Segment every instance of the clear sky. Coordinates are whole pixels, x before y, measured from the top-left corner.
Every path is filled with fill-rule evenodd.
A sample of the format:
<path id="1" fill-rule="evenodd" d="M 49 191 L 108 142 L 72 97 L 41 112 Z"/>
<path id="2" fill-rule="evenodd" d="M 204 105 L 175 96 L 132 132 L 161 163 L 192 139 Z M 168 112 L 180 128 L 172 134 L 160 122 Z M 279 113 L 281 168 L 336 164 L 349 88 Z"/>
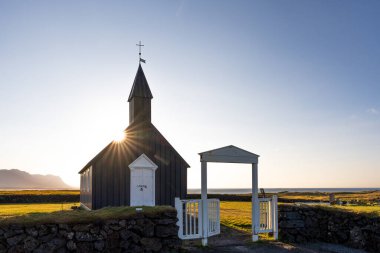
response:
<path id="1" fill-rule="evenodd" d="M 148 61 L 143 67 L 153 94 L 152 109 L 153 123 L 192 167 L 188 171 L 188 188 L 200 188 L 200 162 L 197 153 L 232 144 L 260 155 L 259 172 L 259 187 L 380 187 L 380 1 L 269 1 L 47 1 L 0 1 L 0 169 L 16 168 L 33 173 L 60 175 L 68 184 L 79 186 L 78 171 L 128 125 L 128 97 L 138 65 L 138 49 L 135 45 L 140 39 L 144 43 L 143 56 Z M 251 171 L 248 165 L 240 166 L 219 164 L 209 166 L 209 188 L 242 188 L 251 186 Z"/>

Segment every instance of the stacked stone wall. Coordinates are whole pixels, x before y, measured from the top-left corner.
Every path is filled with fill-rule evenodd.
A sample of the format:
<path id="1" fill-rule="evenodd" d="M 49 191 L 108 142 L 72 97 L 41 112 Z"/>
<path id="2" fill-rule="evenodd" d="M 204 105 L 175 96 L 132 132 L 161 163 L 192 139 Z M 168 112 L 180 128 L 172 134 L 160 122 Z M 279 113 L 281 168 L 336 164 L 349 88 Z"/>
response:
<path id="1" fill-rule="evenodd" d="M 74 223 L 49 224 L 27 225 L 20 224 L 0 225 L 0 253 L 11 252 L 34 252 L 38 253 L 55 252 L 140 252 L 178 252 L 181 243 L 178 237 L 177 216 L 175 209 L 152 214 L 137 213 L 132 215 L 126 219 L 114 219 L 94 222 Z"/>
<path id="2" fill-rule="evenodd" d="M 351 247 L 363 249 L 373 252 L 380 252 L 380 217 L 369 217 L 365 215 L 356 214 L 338 210 L 318 207 L 318 206 L 284 204 L 279 206 L 279 238 L 284 241 L 302 243 L 306 242 L 319 241 L 323 242 L 343 244 Z"/>

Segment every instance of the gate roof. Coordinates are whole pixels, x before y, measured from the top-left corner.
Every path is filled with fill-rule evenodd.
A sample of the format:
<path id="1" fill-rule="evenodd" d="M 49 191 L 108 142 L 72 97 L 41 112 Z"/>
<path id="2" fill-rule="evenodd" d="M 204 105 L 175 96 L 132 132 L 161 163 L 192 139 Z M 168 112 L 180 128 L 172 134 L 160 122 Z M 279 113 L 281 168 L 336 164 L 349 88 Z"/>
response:
<path id="1" fill-rule="evenodd" d="M 258 159 L 259 155 L 250 152 L 232 145 L 224 147 L 199 153 L 201 162 L 212 162 L 233 163 L 258 163 Z"/>

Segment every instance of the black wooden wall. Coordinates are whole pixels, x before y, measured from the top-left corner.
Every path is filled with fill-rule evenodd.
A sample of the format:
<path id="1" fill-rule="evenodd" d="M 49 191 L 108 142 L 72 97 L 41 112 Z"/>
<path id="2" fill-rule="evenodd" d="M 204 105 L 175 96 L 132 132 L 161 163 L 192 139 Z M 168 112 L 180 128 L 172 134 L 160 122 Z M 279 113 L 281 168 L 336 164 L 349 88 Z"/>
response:
<path id="1" fill-rule="evenodd" d="M 87 165 L 92 165 L 92 173 L 93 177 L 92 188 L 92 205 L 93 209 L 98 209 L 107 206 L 121 206 L 130 204 L 130 170 L 128 166 L 144 152 L 158 167 L 155 173 L 155 184 L 156 190 L 155 194 L 156 200 L 156 205 L 170 205 L 174 206 L 174 197 L 185 198 L 187 193 L 187 169 L 189 166 L 186 162 L 175 150 L 156 128 L 149 122 L 130 125 L 126 130 L 127 136 L 125 141 L 120 143 L 114 142 L 109 145 L 96 157 Z"/>
<path id="2" fill-rule="evenodd" d="M 80 189 L 80 203 L 81 203 L 90 209 L 92 209 L 92 178 L 92 171 L 93 171 L 91 166 L 90 166 L 83 171 L 85 172 L 81 174 Z M 86 174 L 89 173 L 89 175 Z"/>

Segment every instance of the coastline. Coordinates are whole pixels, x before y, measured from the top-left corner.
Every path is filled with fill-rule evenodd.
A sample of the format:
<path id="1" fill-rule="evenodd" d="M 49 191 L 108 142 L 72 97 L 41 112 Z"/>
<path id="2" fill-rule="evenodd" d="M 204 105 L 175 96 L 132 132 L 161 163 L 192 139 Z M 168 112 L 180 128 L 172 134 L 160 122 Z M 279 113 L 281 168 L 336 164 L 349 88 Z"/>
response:
<path id="1" fill-rule="evenodd" d="M 302 193 L 313 192 L 335 193 L 342 192 L 346 193 L 353 192 L 377 191 L 380 191 L 380 188 L 263 188 L 266 193 L 270 193 L 291 192 L 298 192 Z M 252 192 L 251 188 L 233 188 L 229 189 L 225 188 L 216 188 L 212 189 L 208 189 L 208 193 L 211 194 L 248 194 Z M 201 190 L 199 189 L 188 189 L 188 194 L 200 194 Z"/>

